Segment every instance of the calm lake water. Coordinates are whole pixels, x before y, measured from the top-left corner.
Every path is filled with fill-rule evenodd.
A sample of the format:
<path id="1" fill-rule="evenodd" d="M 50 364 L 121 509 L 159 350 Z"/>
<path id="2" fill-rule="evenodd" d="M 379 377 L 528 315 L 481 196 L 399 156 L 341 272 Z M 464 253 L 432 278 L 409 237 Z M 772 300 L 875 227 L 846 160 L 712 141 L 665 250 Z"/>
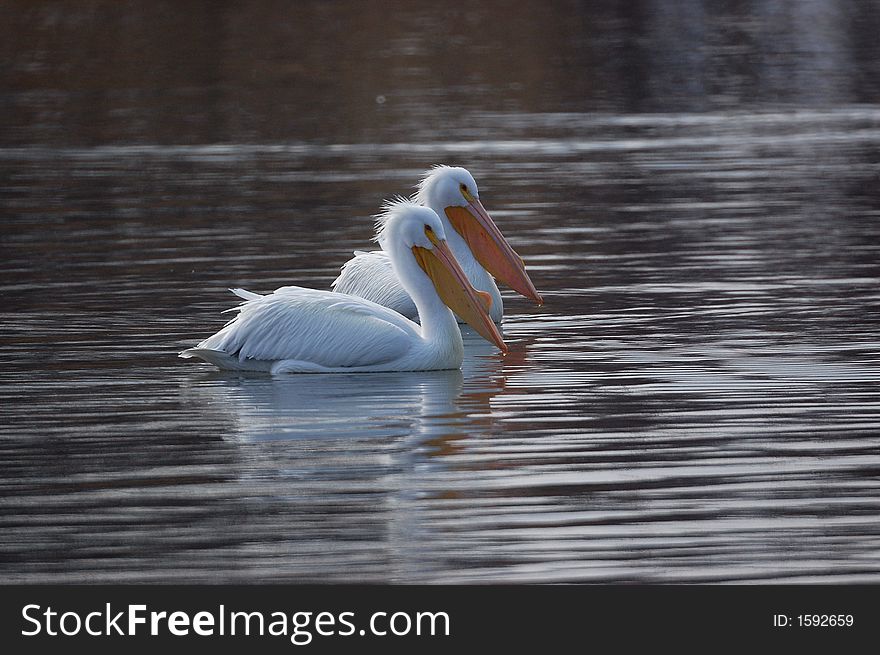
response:
<path id="1" fill-rule="evenodd" d="M 0 7 L 0 206 L 4 230 L 0 242 L 0 582 L 880 582 L 880 69 L 880 12 L 872 2 L 480 3 L 459 14 L 428 3 L 300 3 L 294 17 L 286 3 L 3 3 Z M 505 289 L 507 357 L 468 330 L 461 372 L 269 377 L 228 374 L 175 356 L 224 324 L 233 285 L 264 293 L 287 283 L 326 289 L 352 250 L 369 246 L 372 215 L 383 198 L 411 191 L 420 174 L 435 162 L 466 166 L 476 176 L 485 205 L 524 260 L 547 303 L 540 309 Z"/>

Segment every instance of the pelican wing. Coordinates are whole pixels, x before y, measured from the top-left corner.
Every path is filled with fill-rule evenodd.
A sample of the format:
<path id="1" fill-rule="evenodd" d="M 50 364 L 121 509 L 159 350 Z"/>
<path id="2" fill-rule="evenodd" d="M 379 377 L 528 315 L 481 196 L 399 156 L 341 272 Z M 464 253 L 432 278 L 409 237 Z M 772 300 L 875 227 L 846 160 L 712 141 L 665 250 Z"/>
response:
<path id="1" fill-rule="evenodd" d="M 334 291 L 367 299 L 414 320 L 418 319 L 418 311 L 412 299 L 402 286 L 392 268 L 390 259 L 384 251 L 355 251 L 355 257 L 344 264 L 337 279 L 331 285 Z"/>
<path id="2" fill-rule="evenodd" d="M 238 315 L 218 332 L 199 344 L 197 348 L 223 352 L 241 361 L 250 360 L 269 362 L 287 360 L 306 362 L 329 368 L 372 366 L 392 361 L 407 353 L 418 333 L 416 326 L 392 311 L 365 300 L 337 293 L 291 286 L 279 288 L 271 294 L 261 296 L 240 290 L 233 291 L 246 300 L 237 307 Z"/>

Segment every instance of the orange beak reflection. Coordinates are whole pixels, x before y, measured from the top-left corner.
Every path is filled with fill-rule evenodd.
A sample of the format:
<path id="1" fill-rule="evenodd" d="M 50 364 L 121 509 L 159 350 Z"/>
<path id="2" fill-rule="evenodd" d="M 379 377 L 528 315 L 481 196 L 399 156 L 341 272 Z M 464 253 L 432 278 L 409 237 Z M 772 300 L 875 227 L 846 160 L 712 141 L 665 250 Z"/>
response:
<path id="1" fill-rule="evenodd" d="M 418 263 L 432 281 L 442 301 L 463 320 L 472 327 L 484 338 L 494 344 L 504 353 L 508 352 L 508 348 L 496 326 L 488 314 L 491 304 L 491 297 L 486 293 L 474 289 L 449 248 L 446 242 L 438 239 L 433 232 L 425 231 L 434 246 L 432 250 L 413 245 L 412 250 Z"/>
<path id="2" fill-rule="evenodd" d="M 527 274 L 523 261 L 511 247 L 485 209 L 478 198 L 468 195 L 468 206 L 450 206 L 445 209 L 445 213 L 456 230 L 468 244 L 476 259 L 494 277 L 526 297 L 541 305 L 543 300 Z"/>

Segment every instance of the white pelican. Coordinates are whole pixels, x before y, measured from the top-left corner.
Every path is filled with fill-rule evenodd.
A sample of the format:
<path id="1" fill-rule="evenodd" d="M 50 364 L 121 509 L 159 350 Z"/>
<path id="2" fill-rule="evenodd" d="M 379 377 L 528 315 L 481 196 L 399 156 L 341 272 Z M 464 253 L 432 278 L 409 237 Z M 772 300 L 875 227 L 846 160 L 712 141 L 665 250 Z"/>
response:
<path id="1" fill-rule="evenodd" d="M 479 200 L 479 192 L 473 176 L 463 167 L 438 166 L 428 171 L 419 184 L 413 201 L 434 210 L 441 219 L 451 249 L 473 287 L 489 294 L 492 301 L 490 315 L 494 322 L 500 323 L 503 316 L 502 298 L 493 276 L 518 292 L 540 304 L 544 303 L 526 272 L 524 263 L 508 243 Z M 418 316 L 417 306 L 395 275 L 387 253 L 380 251 L 365 252 L 356 250 L 355 257 L 344 264 L 338 277 L 331 285 L 335 291 L 365 298 L 392 309 L 413 320 Z"/>
<path id="2" fill-rule="evenodd" d="M 238 289 L 232 291 L 246 301 L 237 306 L 238 315 L 214 335 L 179 354 L 183 358 L 198 357 L 223 369 L 278 373 L 416 371 L 460 368 L 463 360 L 463 340 L 452 308 L 476 330 L 505 353 L 508 349 L 487 311 L 490 301 L 487 294 L 474 290 L 450 249 L 442 222 L 433 210 L 403 200 L 389 203 L 377 219 L 377 240 L 387 254 L 395 273 L 417 307 L 421 326 L 396 312 L 371 301 L 342 293 L 287 286 L 264 296 Z"/>

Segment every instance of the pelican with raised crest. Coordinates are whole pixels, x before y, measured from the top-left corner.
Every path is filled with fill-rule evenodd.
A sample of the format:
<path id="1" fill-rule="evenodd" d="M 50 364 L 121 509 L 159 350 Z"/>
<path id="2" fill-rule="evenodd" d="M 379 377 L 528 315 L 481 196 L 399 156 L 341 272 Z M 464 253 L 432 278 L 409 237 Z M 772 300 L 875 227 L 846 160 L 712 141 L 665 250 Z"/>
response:
<path id="1" fill-rule="evenodd" d="M 283 373 L 418 371 L 460 368 L 463 360 L 463 341 L 453 310 L 487 340 L 506 353 L 508 348 L 490 315 L 492 301 L 489 295 L 474 288 L 450 249 L 444 224 L 432 209 L 400 200 L 387 204 L 377 219 L 377 240 L 388 259 L 396 277 L 416 307 L 420 324 L 368 299 L 335 292 L 288 286 L 262 296 L 238 288 L 232 291 L 245 301 L 235 308 L 238 315 L 214 335 L 179 354 L 184 358 L 199 358 L 223 369 Z"/>
<path id="2" fill-rule="evenodd" d="M 509 244 L 480 201 L 478 188 L 472 175 L 464 167 L 436 166 L 422 178 L 412 202 L 432 209 L 440 217 L 451 250 L 473 287 L 488 294 L 492 300 L 490 315 L 494 322 L 500 323 L 503 316 L 502 299 L 495 278 L 540 305 L 544 302 L 528 275 L 523 261 Z M 331 285 L 335 291 L 369 299 L 414 320 L 418 318 L 417 304 L 395 273 L 388 253 L 383 251 L 355 251 L 355 257 L 344 264 L 339 275 Z M 468 322 L 460 315 L 461 322 Z"/>

